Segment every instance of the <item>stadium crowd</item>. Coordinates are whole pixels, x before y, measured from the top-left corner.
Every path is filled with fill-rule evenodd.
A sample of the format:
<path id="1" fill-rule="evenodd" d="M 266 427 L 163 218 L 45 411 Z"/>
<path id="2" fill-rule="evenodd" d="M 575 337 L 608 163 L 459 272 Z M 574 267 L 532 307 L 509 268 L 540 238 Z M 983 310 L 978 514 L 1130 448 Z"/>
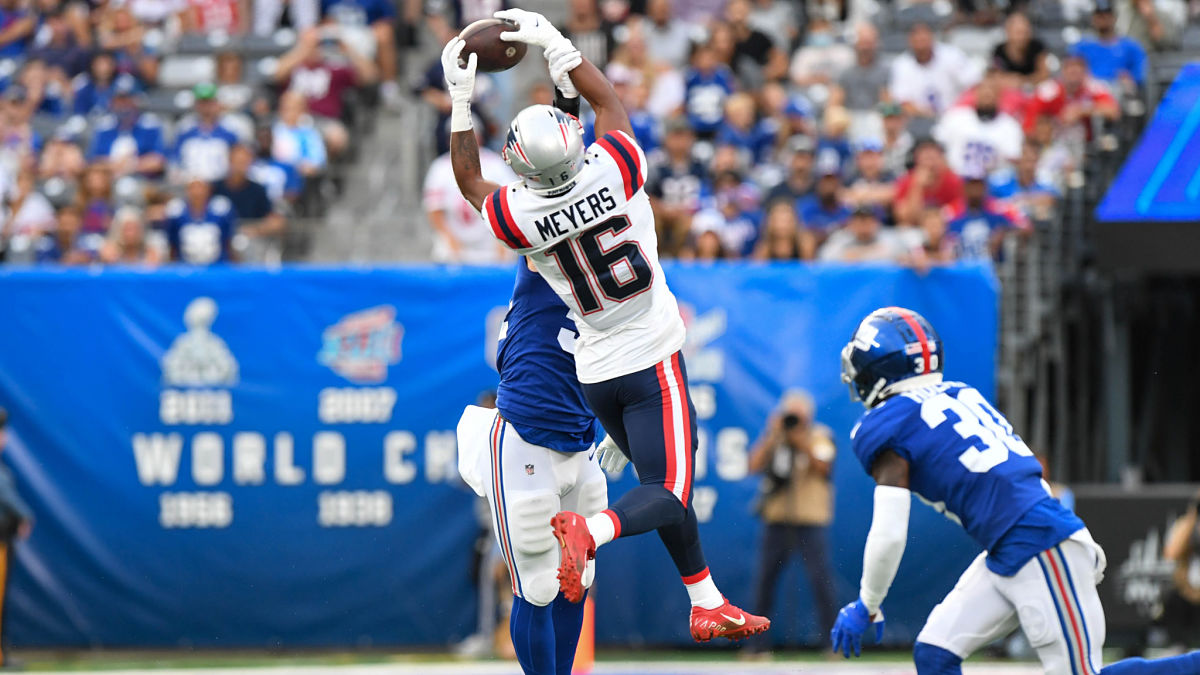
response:
<path id="1" fill-rule="evenodd" d="M 0 0 L 0 258 L 10 263 L 137 263 L 150 265 L 172 260 L 200 266 L 240 259 L 271 263 L 281 259 L 289 221 L 295 214 L 318 215 L 339 186 L 340 168 L 353 159 L 357 138 L 376 106 L 397 99 L 395 20 L 398 8 L 383 0 Z"/>
<path id="2" fill-rule="evenodd" d="M 1051 217 L 1091 143 L 1099 142 L 1129 106 L 1144 102 L 1148 49 L 1170 49 L 1193 8 L 1178 0 L 1091 0 L 1013 5 L 976 0 L 921 2 L 723 0 L 701 2 L 576 0 L 563 29 L 584 54 L 604 70 L 629 109 L 636 136 L 649 155 L 647 189 L 656 213 L 663 255 L 703 261 L 721 259 L 867 261 L 895 261 L 922 268 L 954 260 L 994 258 L 1006 233 L 1025 233 Z M 437 234 L 436 258 L 459 262 L 488 262 L 504 257 L 468 207 L 455 212 L 453 180 L 444 156 L 426 178 L 426 208 Z M 484 140 L 499 148 L 507 119 L 483 120 Z M 550 103 L 552 90 L 538 82 L 525 102 Z M 426 100 L 436 101 L 440 70 L 425 83 Z"/>

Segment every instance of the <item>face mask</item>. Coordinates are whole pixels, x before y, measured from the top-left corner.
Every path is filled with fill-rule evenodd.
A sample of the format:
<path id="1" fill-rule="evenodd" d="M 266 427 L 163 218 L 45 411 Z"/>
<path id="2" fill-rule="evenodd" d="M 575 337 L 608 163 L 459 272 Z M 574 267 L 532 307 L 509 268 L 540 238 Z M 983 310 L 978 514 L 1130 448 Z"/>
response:
<path id="1" fill-rule="evenodd" d="M 977 115 L 982 120 L 989 121 L 995 118 L 998 113 L 997 109 L 993 107 L 989 107 L 987 108 L 977 108 Z"/>
<path id="2" fill-rule="evenodd" d="M 811 33 L 808 39 L 808 45 L 815 47 L 826 47 L 831 45 L 834 43 L 834 39 L 832 35 L 828 33 Z"/>

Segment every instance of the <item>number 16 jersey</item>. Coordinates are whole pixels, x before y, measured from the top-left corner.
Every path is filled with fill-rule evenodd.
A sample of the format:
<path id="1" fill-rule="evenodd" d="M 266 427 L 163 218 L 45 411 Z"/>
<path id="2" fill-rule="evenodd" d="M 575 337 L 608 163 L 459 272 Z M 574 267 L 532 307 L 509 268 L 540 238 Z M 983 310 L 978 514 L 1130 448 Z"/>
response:
<path id="1" fill-rule="evenodd" d="M 563 194 L 549 197 L 530 190 L 519 180 L 497 190 L 485 198 L 480 212 L 498 239 L 514 251 L 528 256 L 544 279 L 569 308 L 580 334 L 576 344 L 576 368 L 580 383 L 597 383 L 646 369 L 669 357 L 684 346 L 685 331 L 676 300 L 668 287 L 658 257 L 654 216 L 644 186 L 647 171 L 645 154 L 632 138 L 620 130 L 606 133 L 587 149 L 583 165 L 573 186 Z M 521 152 L 519 144 L 508 150 Z"/>

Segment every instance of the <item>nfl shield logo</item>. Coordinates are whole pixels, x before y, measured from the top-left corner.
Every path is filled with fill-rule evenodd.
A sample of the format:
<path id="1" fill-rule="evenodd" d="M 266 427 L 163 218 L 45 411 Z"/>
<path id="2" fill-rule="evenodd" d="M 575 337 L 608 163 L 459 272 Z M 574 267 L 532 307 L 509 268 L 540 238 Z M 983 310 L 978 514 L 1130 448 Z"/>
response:
<path id="1" fill-rule="evenodd" d="M 526 464 L 525 466 L 525 470 L 528 476 L 529 475 L 534 475 L 535 471 L 534 465 L 532 464 Z"/>

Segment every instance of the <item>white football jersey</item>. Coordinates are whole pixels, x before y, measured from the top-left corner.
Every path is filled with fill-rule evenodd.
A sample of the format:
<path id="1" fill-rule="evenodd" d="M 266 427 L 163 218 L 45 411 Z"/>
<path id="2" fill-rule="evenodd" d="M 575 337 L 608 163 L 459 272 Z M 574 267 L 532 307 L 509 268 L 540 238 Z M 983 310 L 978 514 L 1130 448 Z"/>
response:
<path id="1" fill-rule="evenodd" d="M 462 196 L 455 180 L 449 153 L 434 159 L 427 172 L 423 192 L 423 207 L 426 212 L 439 211 L 443 212 L 446 228 L 459 244 L 459 255 L 455 260 L 450 245 L 438 232 L 434 233 L 433 259 L 438 262 L 455 262 L 469 264 L 484 264 L 502 262 L 506 259 L 503 249 L 497 246 L 494 238 L 485 223 L 480 220 L 478 214 Z M 480 148 L 480 163 L 483 176 L 486 180 L 503 184 L 512 180 L 515 176 L 499 154 L 487 148 Z"/>
<path id="2" fill-rule="evenodd" d="M 643 187 L 647 176 L 645 153 L 629 135 L 615 130 L 604 135 L 587 149 L 585 161 L 574 186 L 567 193 L 549 198 L 535 193 L 518 180 L 492 193 L 483 202 L 482 215 L 498 239 L 508 247 L 531 259 L 538 271 L 570 309 L 580 334 L 575 347 L 577 374 L 582 383 L 597 383 L 652 367 L 683 347 L 685 331 L 676 300 L 668 287 L 658 257 L 654 215 Z"/>
<path id="3" fill-rule="evenodd" d="M 961 175 L 981 170 L 987 172 L 1006 167 L 1019 157 L 1024 139 L 1024 134 L 1019 122 L 1003 112 L 990 120 L 982 120 L 972 107 L 959 106 L 948 111 L 933 130 L 933 135 L 945 148 L 947 160 L 952 170 Z"/>

